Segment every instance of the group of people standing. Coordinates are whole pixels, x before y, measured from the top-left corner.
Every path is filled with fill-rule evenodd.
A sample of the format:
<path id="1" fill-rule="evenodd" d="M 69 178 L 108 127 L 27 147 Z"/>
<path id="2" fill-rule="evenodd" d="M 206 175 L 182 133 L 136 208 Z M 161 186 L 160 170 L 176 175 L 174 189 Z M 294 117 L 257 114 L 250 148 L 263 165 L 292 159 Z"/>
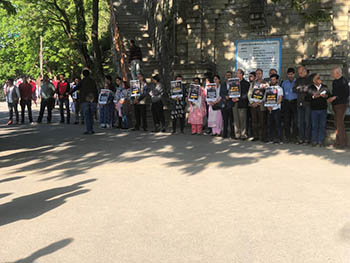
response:
<path id="1" fill-rule="evenodd" d="M 228 93 L 230 86 L 230 80 L 234 77 L 231 71 L 226 72 L 224 82 L 217 74 L 212 78 L 206 78 L 201 88 L 201 103 L 197 104 L 191 102 L 188 121 L 192 126 L 192 134 L 201 134 L 201 128 L 206 122 L 207 117 L 208 133 L 215 135 L 222 135 L 222 137 L 244 140 L 248 139 L 254 141 L 259 140 L 266 143 L 293 143 L 323 147 L 325 144 L 328 103 L 332 105 L 336 130 L 336 142 L 334 146 L 338 148 L 346 147 L 346 137 L 344 121 L 347 108 L 349 104 L 349 84 L 347 79 L 343 77 L 341 68 L 334 68 L 331 73 L 334 80 L 332 90 L 322 83 L 321 76 L 316 73 L 309 75 L 306 67 L 300 66 L 298 70 L 298 78 L 295 77 L 295 69 L 290 67 L 287 71 L 287 79 L 282 81 L 274 68 L 270 70 L 268 79 L 263 79 L 263 70 L 259 69 L 249 73 L 248 80 L 244 79 L 244 70 L 238 69 L 235 74 L 235 78 L 239 79 L 240 95 L 236 98 L 231 98 Z M 216 84 L 218 96 L 215 102 L 205 103 L 207 84 L 212 82 Z M 266 90 L 272 86 L 276 102 L 272 105 L 266 105 L 269 96 Z M 260 101 L 255 100 L 259 89 L 262 95 Z M 199 79 L 195 78 L 192 83 L 199 84 Z"/>
<path id="2" fill-rule="evenodd" d="M 234 73 L 227 70 L 224 81 L 217 75 L 208 74 L 202 82 L 200 78 L 194 78 L 191 85 L 185 86 L 181 75 L 175 76 L 175 81 L 181 82 L 181 97 L 171 97 L 171 89 L 167 95 L 158 75 L 152 76 L 152 83 L 147 83 L 144 76 L 140 71 L 136 72 L 136 80 L 139 86 L 139 91 L 135 94 L 132 82 L 123 81 L 119 76 L 114 80 L 110 75 L 106 75 L 104 88 L 99 91 L 95 82 L 90 76 L 90 70 L 83 70 L 84 79 L 77 78 L 71 83 L 67 82 L 62 74 L 56 84 L 50 81 L 48 76 L 44 76 L 40 86 L 41 103 L 39 116 L 37 122 L 41 124 L 45 109 L 47 109 L 47 121 L 51 123 L 52 113 L 56 99 L 60 107 L 61 123 L 70 123 L 70 105 L 74 107 L 75 115 L 75 123 L 86 123 L 86 134 L 94 134 L 93 125 L 97 109 L 99 113 L 99 128 L 108 128 L 115 127 L 137 131 L 141 129 L 148 131 L 147 118 L 148 104 L 150 107 L 154 124 L 153 132 L 166 131 L 166 124 L 164 110 L 165 103 L 169 106 L 169 111 L 172 123 L 172 133 L 175 134 L 179 123 L 181 133 L 184 133 L 186 118 L 191 126 L 191 134 L 207 134 L 242 140 L 259 140 L 266 143 L 284 143 L 311 144 L 315 146 L 324 146 L 325 140 L 328 103 L 332 105 L 334 113 L 334 120 L 336 128 L 336 147 L 342 148 L 346 147 L 346 137 L 344 120 L 349 101 L 349 87 L 348 80 L 343 77 L 341 68 L 334 68 L 331 73 L 334 79 L 332 91 L 322 83 L 320 75 L 316 73 L 310 75 L 305 67 L 301 66 L 298 70 L 298 79 L 293 68 L 287 70 L 287 79 L 282 81 L 274 68 L 270 70 L 268 79 L 263 79 L 263 70 L 259 69 L 250 73 L 246 80 L 244 70 L 239 69 Z M 24 120 L 25 110 L 27 106 L 29 121 L 33 123 L 31 103 L 34 98 L 32 87 L 26 79 L 17 87 L 10 78 L 6 84 L 5 93 L 9 109 L 9 124 L 13 124 L 13 111 L 15 111 L 17 123 L 19 119 L 17 105 L 19 101 L 22 109 L 22 124 Z M 229 97 L 230 81 L 234 78 L 239 81 L 239 96 L 234 98 Z M 276 103 L 272 105 L 266 105 L 268 87 L 274 87 Z M 216 88 L 215 100 L 208 101 L 207 96 L 207 89 L 214 84 Z M 199 87 L 200 91 L 196 100 L 191 100 L 190 96 L 192 84 Z M 260 102 L 254 99 L 257 95 L 257 87 L 262 94 Z M 135 126 L 132 120 L 132 111 L 135 116 Z M 74 104 L 69 104 L 71 96 Z"/>

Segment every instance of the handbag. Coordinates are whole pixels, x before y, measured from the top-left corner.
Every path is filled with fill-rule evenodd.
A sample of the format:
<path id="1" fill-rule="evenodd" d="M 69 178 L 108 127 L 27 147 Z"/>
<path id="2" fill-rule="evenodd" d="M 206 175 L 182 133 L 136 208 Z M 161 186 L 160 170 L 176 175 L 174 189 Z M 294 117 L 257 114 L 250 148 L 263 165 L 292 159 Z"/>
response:
<path id="1" fill-rule="evenodd" d="M 226 106 L 226 104 L 224 100 L 223 99 L 221 100 L 217 103 L 212 106 L 212 109 L 215 111 L 224 109 Z"/>

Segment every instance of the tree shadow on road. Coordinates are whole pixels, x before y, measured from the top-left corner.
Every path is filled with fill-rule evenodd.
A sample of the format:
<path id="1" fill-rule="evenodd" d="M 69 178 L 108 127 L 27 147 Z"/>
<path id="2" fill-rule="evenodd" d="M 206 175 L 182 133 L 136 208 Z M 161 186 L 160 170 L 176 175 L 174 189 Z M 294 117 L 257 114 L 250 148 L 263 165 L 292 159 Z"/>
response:
<path id="1" fill-rule="evenodd" d="M 87 189 L 83 189 L 83 185 L 96 181 L 96 179 L 92 179 L 83 181 L 67 186 L 63 187 L 59 187 L 47 190 L 13 199 L 13 200 L 7 203 L 0 205 L 0 226 L 8 224 L 21 220 L 27 220 L 35 218 L 56 208 L 60 206 L 65 203 L 67 199 L 72 197 L 86 193 L 91 191 Z"/>
<path id="2" fill-rule="evenodd" d="M 282 152 L 292 155 L 316 156 L 320 158 L 342 166 L 350 166 L 350 151 L 337 151 L 326 148 L 313 148 L 308 146 L 286 145 L 268 145 L 254 142 L 225 140 L 207 136 L 171 135 L 167 133 L 157 134 L 138 132 L 123 132 L 116 130 L 97 130 L 97 134 L 93 136 L 82 135 L 84 128 L 80 126 L 68 125 L 44 125 L 31 126 L 27 125 L 9 129 L 1 129 L 8 126 L 0 127 L 0 169 L 4 167 L 2 175 L 8 175 L 31 172 L 40 175 L 52 174 L 39 180 L 54 180 L 68 178 L 83 174 L 92 169 L 107 163 L 131 163 L 156 157 L 164 158 L 166 166 L 179 169 L 186 175 L 195 175 L 213 165 L 224 168 L 249 165 L 274 156 Z M 282 161 L 279 165 L 283 165 Z"/>

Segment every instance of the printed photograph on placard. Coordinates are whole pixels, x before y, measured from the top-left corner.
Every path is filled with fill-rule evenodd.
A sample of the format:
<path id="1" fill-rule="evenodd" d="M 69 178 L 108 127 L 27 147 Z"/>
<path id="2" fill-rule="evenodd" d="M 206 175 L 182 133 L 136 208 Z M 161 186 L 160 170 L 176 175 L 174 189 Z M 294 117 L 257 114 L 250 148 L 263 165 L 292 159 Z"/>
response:
<path id="1" fill-rule="evenodd" d="M 200 94 L 200 85 L 192 84 L 190 86 L 189 98 L 187 99 L 191 102 L 195 102 L 198 101 Z"/>
<path id="2" fill-rule="evenodd" d="M 171 81 L 171 98 L 175 99 L 179 98 L 183 98 L 182 81 Z"/>
<path id="3" fill-rule="evenodd" d="M 131 97 L 139 97 L 140 95 L 140 84 L 139 80 L 132 80 L 130 81 L 131 91 Z"/>
<path id="4" fill-rule="evenodd" d="M 254 102 L 261 103 L 263 101 L 265 94 L 266 89 L 265 89 L 263 84 L 260 84 L 256 83 L 253 88 L 251 99 Z"/>
<path id="5" fill-rule="evenodd" d="M 229 98 L 240 98 L 241 94 L 240 89 L 240 79 L 236 78 L 232 78 L 228 80 L 229 88 L 228 92 L 229 96 Z"/>
<path id="6" fill-rule="evenodd" d="M 215 102 L 217 99 L 217 87 L 216 83 L 210 83 L 206 85 L 206 101 L 209 102 Z"/>
<path id="7" fill-rule="evenodd" d="M 111 91 L 107 89 L 102 89 L 99 95 L 98 102 L 99 104 L 103 105 L 107 104 L 109 96 Z"/>
<path id="8" fill-rule="evenodd" d="M 274 107 L 278 105 L 278 90 L 277 86 L 270 86 L 266 88 L 265 95 L 265 102 L 264 106 L 267 107 Z"/>

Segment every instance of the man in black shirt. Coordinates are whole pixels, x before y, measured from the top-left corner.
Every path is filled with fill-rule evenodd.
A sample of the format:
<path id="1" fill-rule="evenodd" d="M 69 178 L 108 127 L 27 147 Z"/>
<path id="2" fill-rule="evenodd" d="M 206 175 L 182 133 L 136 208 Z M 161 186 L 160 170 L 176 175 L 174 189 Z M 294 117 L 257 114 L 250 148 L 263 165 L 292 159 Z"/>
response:
<path id="1" fill-rule="evenodd" d="M 136 44 L 134 40 L 131 40 L 130 43 L 129 58 L 129 62 L 132 79 L 135 80 L 137 79 L 137 74 L 142 72 L 141 71 L 142 53 L 140 47 L 136 46 Z"/>
<path id="2" fill-rule="evenodd" d="M 298 73 L 299 77 L 296 81 L 293 90 L 297 95 L 297 107 L 298 121 L 299 139 L 298 144 L 306 144 L 310 143 L 311 137 L 311 111 L 310 104 L 311 98 L 308 91 L 310 86 L 312 85 L 312 80 L 308 77 L 308 73 L 305 67 L 301 66 L 298 69 Z"/>
<path id="3" fill-rule="evenodd" d="M 236 73 L 236 77 L 240 79 L 240 90 L 241 94 L 240 98 L 236 98 L 232 100 L 235 102 L 233 109 L 235 135 L 236 139 L 246 140 L 247 138 L 247 111 L 249 102 L 248 99 L 248 93 L 250 85 L 249 82 L 244 79 L 244 72 L 242 69 L 238 69 Z"/>
<path id="4" fill-rule="evenodd" d="M 336 140 L 335 147 L 340 148 L 345 148 L 347 143 L 346 136 L 344 121 L 345 116 L 349 97 L 349 87 L 348 80 L 343 77 L 341 68 L 337 67 L 332 70 L 332 77 L 334 78 L 333 82 L 332 97 L 329 98 L 328 102 L 332 104 L 335 115 L 334 116 L 334 120 L 336 131 Z"/>
<path id="5" fill-rule="evenodd" d="M 90 72 L 88 69 L 84 69 L 83 72 L 84 79 L 78 83 L 78 85 L 74 88 L 72 92 L 74 92 L 78 90 L 80 91 L 80 100 L 84 117 L 86 128 L 86 132 L 83 134 L 92 134 L 94 133 L 93 128 L 93 121 L 96 110 L 98 98 L 98 91 L 96 83 L 91 77 L 90 79 Z"/>
<path id="6" fill-rule="evenodd" d="M 225 104 L 225 106 L 222 110 L 223 124 L 224 124 L 223 131 L 223 138 L 228 138 L 228 130 L 230 127 L 230 137 L 234 139 L 233 124 L 233 111 L 232 109 L 234 105 L 234 102 L 229 97 L 228 91 L 229 87 L 228 80 L 233 77 L 233 73 L 231 71 L 227 71 L 225 75 L 225 80 L 226 81 L 221 84 L 220 93 L 220 97 L 224 100 Z"/>

